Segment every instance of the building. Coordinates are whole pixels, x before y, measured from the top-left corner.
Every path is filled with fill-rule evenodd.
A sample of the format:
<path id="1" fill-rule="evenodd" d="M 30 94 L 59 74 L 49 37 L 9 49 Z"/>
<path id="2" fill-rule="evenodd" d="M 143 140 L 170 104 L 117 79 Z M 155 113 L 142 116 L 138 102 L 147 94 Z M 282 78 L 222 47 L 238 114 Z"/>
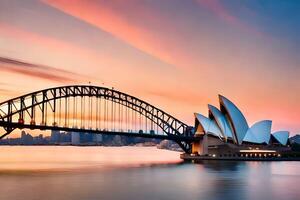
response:
<path id="1" fill-rule="evenodd" d="M 300 144 L 300 135 L 298 134 L 290 138 L 291 143 L 293 143 Z"/>
<path id="2" fill-rule="evenodd" d="M 80 133 L 78 132 L 71 132 L 71 144 L 74 145 L 79 145 L 80 143 Z"/>
<path id="3" fill-rule="evenodd" d="M 198 142 L 193 143 L 192 150 L 193 154 L 217 157 L 259 157 L 280 156 L 281 152 L 290 150 L 288 141 L 289 135 L 289 131 L 278 131 L 271 134 L 272 120 L 264 120 L 257 122 L 250 127 L 249 126 L 247 121 L 243 114 L 238 108 L 237 106 L 224 96 L 219 95 L 219 99 L 220 109 L 212 105 L 208 105 L 208 117 L 198 113 L 195 113 L 195 137 L 203 137 L 203 139 Z"/>
<path id="4" fill-rule="evenodd" d="M 60 131 L 58 130 L 53 130 L 51 131 L 50 142 L 53 143 L 59 143 L 60 137 Z"/>
<path id="5" fill-rule="evenodd" d="M 101 143 L 103 140 L 102 135 L 100 134 L 93 134 L 93 142 L 95 142 L 97 144 Z"/>
<path id="6" fill-rule="evenodd" d="M 86 144 L 91 144 L 93 141 L 93 135 L 95 135 L 87 132 L 81 132 L 80 135 L 80 143 L 83 144 L 88 145 Z"/>
<path id="7" fill-rule="evenodd" d="M 28 132 L 27 135 L 25 131 L 22 131 L 21 133 L 20 144 L 25 145 L 32 145 L 33 143 L 33 138 Z"/>

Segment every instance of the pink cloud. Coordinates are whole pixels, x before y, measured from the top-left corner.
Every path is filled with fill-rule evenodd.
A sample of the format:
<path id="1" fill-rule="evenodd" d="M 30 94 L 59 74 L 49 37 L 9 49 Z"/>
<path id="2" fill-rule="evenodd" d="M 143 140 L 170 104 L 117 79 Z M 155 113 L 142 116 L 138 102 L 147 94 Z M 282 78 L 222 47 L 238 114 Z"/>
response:
<path id="1" fill-rule="evenodd" d="M 83 62 L 88 61 L 92 63 L 97 63 L 101 59 L 109 62 L 109 59 L 105 59 L 105 55 L 100 55 L 96 52 L 90 49 L 84 48 L 62 40 L 32 32 L 23 29 L 9 24 L 0 22 L 0 34 L 6 37 L 11 38 L 15 40 L 20 41 L 27 45 L 28 43 L 30 52 L 30 46 L 39 48 L 41 56 L 45 56 L 45 52 L 50 55 L 48 59 L 53 58 L 53 51 L 56 55 L 67 56 L 65 59 L 69 59 L 74 56 L 78 55 Z M 32 72 L 21 67 L 21 65 L 28 68 L 31 67 L 35 67 L 41 74 L 46 80 L 47 78 L 47 74 L 44 74 L 52 67 L 52 78 L 48 76 L 48 80 L 52 80 L 58 82 L 60 79 L 58 74 L 68 74 L 66 80 L 74 82 L 80 82 L 88 80 L 91 81 L 99 80 L 99 77 L 95 78 L 92 76 L 88 76 L 86 73 L 78 75 L 77 73 L 83 73 L 76 70 L 74 70 L 74 73 L 69 70 L 63 70 L 67 68 L 66 66 L 53 67 L 40 64 L 36 64 L 31 62 L 25 62 L 17 60 L 11 59 L 11 63 L 5 63 L 12 65 L 9 67 L 2 65 L 2 69 L 10 70 L 12 73 L 13 69 L 16 73 L 30 75 L 38 77 L 38 73 L 37 75 L 36 72 Z M 37 55 L 31 54 L 33 58 Z M 13 45 L 18 45 L 18 42 Z M 15 65 L 12 67 L 13 63 Z M 19 64 L 16 66 L 15 64 Z"/>
<path id="2" fill-rule="evenodd" d="M 189 64 L 195 60 L 190 57 L 189 53 L 183 51 L 182 48 L 178 48 L 178 40 L 174 39 L 174 36 L 178 37 L 178 33 L 174 34 L 177 30 L 176 27 L 172 26 L 172 22 L 167 19 L 160 13 L 153 9 L 149 9 L 143 6 L 134 0 L 135 4 L 130 1 L 95 1 L 73 0 L 71 4 L 68 0 L 44 0 L 45 3 L 64 12 L 111 34 L 117 38 L 138 49 L 160 60 L 178 67 L 186 66 L 192 66 Z M 165 30 L 165 34 L 159 34 L 159 29 Z M 122 13 L 123 9 L 128 13 L 132 11 L 130 15 Z"/>

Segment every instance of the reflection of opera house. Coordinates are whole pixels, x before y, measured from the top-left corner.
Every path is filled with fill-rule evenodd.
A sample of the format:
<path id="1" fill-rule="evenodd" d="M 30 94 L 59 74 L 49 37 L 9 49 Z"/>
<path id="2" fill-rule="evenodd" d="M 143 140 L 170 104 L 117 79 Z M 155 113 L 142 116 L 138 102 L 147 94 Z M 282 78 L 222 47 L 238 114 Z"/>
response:
<path id="1" fill-rule="evenodd" d="M 229 100 L 219 94 L 220 109 L 217 108 L 211 105 L 208 106 L 209 111 L 208 118 L 195 112 L 195 137 L 200 136 L 204 138 L 201 141 L 193 144 L 192 155 L 202 155 L 214 157 L 240 157 L 259 158 L 280 157 L 282 152 L 290 150 L 288 143 L 289 132 L 285 131 L 279 131 L 271 134 L 271 129 L 272 121 L 268 120 L 259 121 L 250 127 L 241 111 Z"/>

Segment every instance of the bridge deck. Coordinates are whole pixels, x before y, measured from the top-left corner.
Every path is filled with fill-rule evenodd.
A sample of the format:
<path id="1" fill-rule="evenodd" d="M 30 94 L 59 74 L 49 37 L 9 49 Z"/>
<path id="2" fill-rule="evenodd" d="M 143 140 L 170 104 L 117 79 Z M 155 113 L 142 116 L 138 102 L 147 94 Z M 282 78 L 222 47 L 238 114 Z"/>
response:
<path id="1" fill-rule="evenodd" d="M 155 139 L 163 139 L 177 141 L 184 141 L 189 142 L 198 141 L 202 138 L 200 137 L 192 137 L 194 136 L 189 137 L 185 136 L 169 135 L 151 134 L 149 133 L 133 132 L 124 132 L 118 131 L 104 130 L 84 129 L 78 128 L 60 127 L 56 126 L 38 125 L 33 125 L 16 123 L 12 122 L 10 123 L 2 121 L 0 121 L 0 126 L 6 127 L 10 127 L 14 129 L 18 128 L 19 129 L 29 129 L 50 130 L 57 130 L 69 132 L 86 132 L 94 134 L 95 134 L 116 135 L 134 137 L 152 138 Z"/>

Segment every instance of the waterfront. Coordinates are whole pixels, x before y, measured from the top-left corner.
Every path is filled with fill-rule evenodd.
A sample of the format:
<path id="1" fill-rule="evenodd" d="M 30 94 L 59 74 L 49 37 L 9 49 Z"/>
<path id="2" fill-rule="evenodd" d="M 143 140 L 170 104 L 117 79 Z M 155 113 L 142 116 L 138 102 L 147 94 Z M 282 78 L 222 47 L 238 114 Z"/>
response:
<path id="1" fill-rule="evenodd" d="M 298 188 L 300 181 L 300 162 L 244 162 L 222 161 L 208 161 L 197 164 L 183 164 L 179 158 L 180 153 L 164 150 L 159 150 L 154 147 L 81 147 L 59 146 L 6 146 L 1 148 L 0 157 L 0 200 L 17 199 L 72 199 L 76 200 L 85 199 L 187 199 L 298 199 L 300 192 Z"/>

